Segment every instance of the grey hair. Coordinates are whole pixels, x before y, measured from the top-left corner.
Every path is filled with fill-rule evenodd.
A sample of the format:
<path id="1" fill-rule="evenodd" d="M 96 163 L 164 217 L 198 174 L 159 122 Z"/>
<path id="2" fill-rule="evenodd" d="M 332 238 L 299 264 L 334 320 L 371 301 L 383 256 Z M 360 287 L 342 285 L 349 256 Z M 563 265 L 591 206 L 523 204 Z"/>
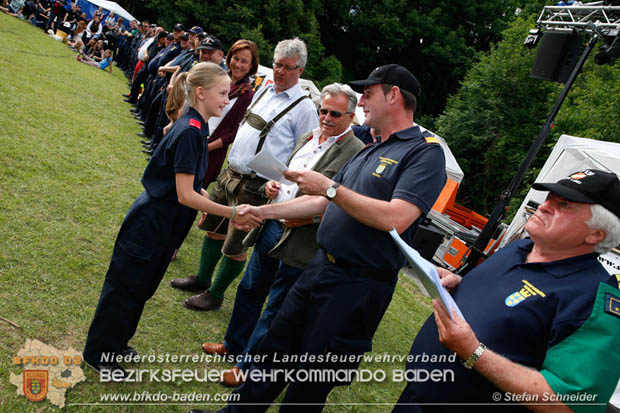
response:
<path id="1" fill-rule="evenodd" d="M 586 223 L 590 229 L 596 229 L 605 231 L 606 235 L 605 239 L 595 246 L 594 251 L 600 254 L 603 254 L 620 245 L 620 218 L 601 205 L 597 204 L 590 204 L 591 214 L 591 218 Z"/>
<path id="2" fill-rule="evenodd" d="M 347 110 L 349 112 L 354 112 L 357 104 L 357 96 L 353 89 L 349 85 L 338 83 L 332 83 L 324 87 L 321 92 L 321 99 L 323 99 L 326 95 L 335 96 L 340 94 L 345 95 L 348 101 Z"/>
<path id="3" fill-rule="evenodd" d="M 283 58 L 297 58 L 297 66 L 304 69 L 307 61 L 307 50 L 306 45 L 303 40 L 302 40 L 297 37 L 293 39 L 289 39 L 280 41 L 277 45 L 274 51 L 274 61 Z"/>

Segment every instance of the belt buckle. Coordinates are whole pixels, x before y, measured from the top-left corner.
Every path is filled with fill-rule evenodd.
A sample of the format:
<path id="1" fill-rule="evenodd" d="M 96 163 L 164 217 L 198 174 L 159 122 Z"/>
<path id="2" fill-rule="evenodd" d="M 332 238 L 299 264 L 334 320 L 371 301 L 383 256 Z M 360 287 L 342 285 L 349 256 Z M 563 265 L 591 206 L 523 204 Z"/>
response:
<path id="1" fill-rule="evenodd" d="M 337 263 L 336 262 L 335 258 L 329 253 L 326 252 L 326 255 L 329 261 L 333 264 Z"/>

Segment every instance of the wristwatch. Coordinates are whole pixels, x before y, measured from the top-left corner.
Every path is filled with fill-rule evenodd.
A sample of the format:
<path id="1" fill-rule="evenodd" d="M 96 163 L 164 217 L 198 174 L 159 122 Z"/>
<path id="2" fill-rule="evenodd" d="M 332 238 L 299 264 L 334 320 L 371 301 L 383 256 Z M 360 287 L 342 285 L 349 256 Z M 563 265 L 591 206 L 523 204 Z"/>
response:
<path id="1" fill-rule="evenodd" d="M 335 183 L 326 189 L 325 195 L 330 201 L 334 199 L 336 197 L 337 193 L 337 189 L 340 185 L 339 183 Z"/>
<path id="2" fill-rule="evenodd" d="M 462 363 L 464 367 L 470 370 L 474 367 L 475 363 L 479 360 L 482 355 L 487 348 L 488 347 L 481 342 L 479 344 L 470 357 L 466 360 L 461 360 Z"/>

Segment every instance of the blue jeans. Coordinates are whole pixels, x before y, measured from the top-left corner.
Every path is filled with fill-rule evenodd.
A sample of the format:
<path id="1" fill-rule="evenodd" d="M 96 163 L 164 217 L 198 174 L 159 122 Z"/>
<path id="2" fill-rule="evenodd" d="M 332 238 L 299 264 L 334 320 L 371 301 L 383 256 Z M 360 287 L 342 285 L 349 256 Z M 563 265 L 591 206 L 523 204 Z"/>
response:
<path id="1" fill-rule="evenodd" d="M 233 354 L 254 354 L 254 351 L 271 324 L 289 290 L 304 270 L 286 265 L 279 260 L 269 257 L 268 253 L 277 243 L 280 239 L 283 231 L 278 221 L 270 220 L 264 226 L 259 236 L 246 270 L 237 291 L 233 310 L 226 333 L 224 343 L 229 352 Z M 242 362 L 237 365 L 242 369 L 248 369 L 250 364 Z M 259 320 L 262 307 L 269 295 L 268 304 Z"/>

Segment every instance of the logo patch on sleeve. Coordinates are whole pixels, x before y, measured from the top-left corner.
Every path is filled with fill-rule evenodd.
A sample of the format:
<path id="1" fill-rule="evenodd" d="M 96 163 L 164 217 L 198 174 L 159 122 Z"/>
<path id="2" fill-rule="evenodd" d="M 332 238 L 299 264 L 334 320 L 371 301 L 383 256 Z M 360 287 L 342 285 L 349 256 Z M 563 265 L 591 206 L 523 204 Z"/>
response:
<path id="1" fill-rule="evenodd" d="M 440 144 L 439 140 L 437 138 L 433 137 L 425 137 L 425 139 L 426 143 L 431 144 L 431 143 Z"/>
<path id="2" fill-rule="evenodd" d="M 196 119 L 190 119 L 189 121 L 189 125 L 198 129 L 201 129 L 201 122 Z"/>
<path id="3" fill-rule="evenodd" d="M 607 293 L 605 297 L 605 312 L 614 316 L 620 318 L 620 298 L 612 294 Z"/>

